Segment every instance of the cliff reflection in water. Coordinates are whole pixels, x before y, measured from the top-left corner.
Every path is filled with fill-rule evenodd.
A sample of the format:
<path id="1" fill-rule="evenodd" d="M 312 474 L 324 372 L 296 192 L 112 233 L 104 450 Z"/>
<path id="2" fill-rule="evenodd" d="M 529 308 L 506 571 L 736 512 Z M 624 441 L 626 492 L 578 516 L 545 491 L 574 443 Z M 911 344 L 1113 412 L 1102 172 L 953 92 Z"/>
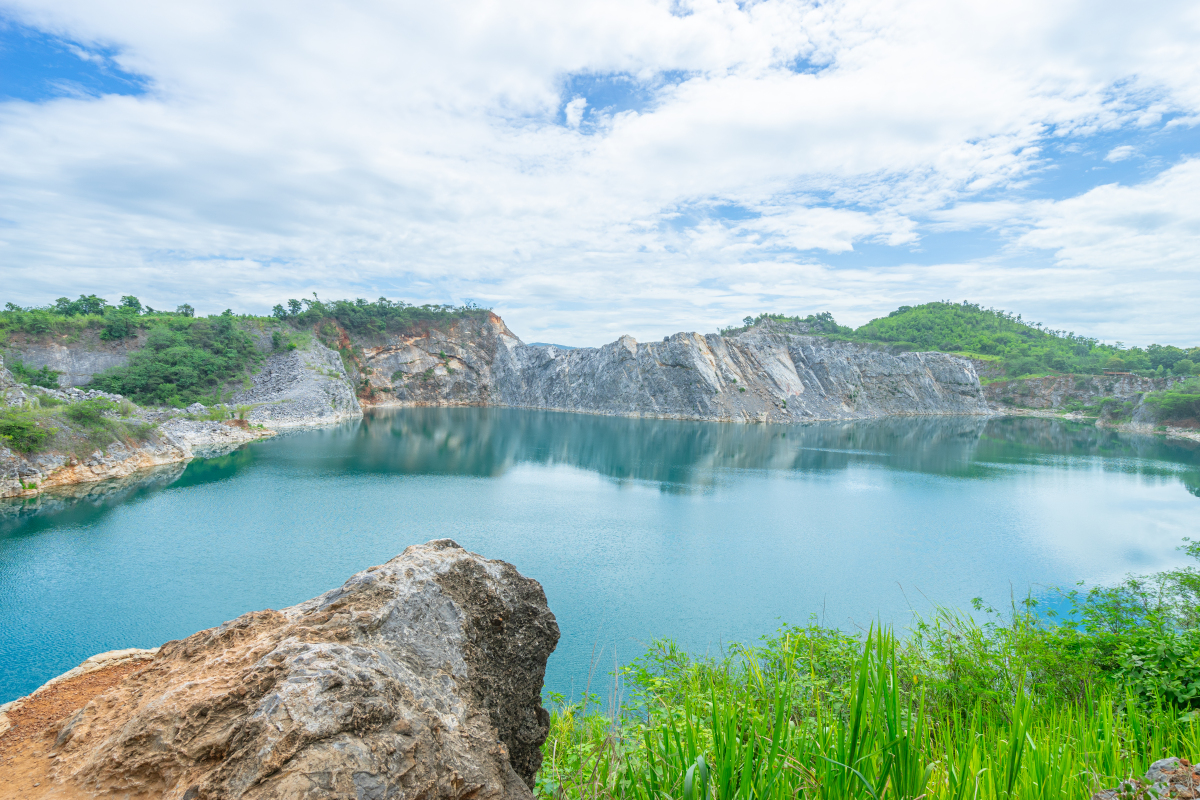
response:
<path id="1" fill-rule="evenodd" d="M 520 464 L 565 465 L 616 479 L 656 483 L 665 493 L 703 491 L 734 470 L 829 472 L 867 464 L 891 469 L 964 478 L 989 478 L 1010 465 L 1053 461 L 1060 468 L 1098 469 L 1177 479 L 1200 497 L 1200 445 L 1187 441 L 1121 433 L 1081 423 L 1035 418 L 917 417 L 792 426 L 674 421 L 490 408 L 405 408 L 379 410 L 360 421 L 328 428 L 288 433 L 217 458 L 199 459 L 119 481 L 84 485 L 27 500 L 0 501 L 0 534 L 21 527 L 24 534 L 66 522 L 95 521 L 113 507 L 168 487 L 181 488 L 228 480 L 259 465 L 327 474 L 451 475 L 497 478 Z"/>
<path id="2" fill-rule="evenodd" d="M 376 473 L 499 476 L 518 464 L 565 465 L 617 479 L 654 482 L 670 492 L 704 487 L 729 470 L 833 471 L 868 463 L 891 469 L 968 478 L 992 476 L 1014 462 L 1025 464 L 1052 459 L 1084 467 L 1200 480 L 1200 446 L 1191 442 L 1120 433 L 1080 423 L 1034 418 L 916 417 L 793 426 L 694 422 L 480 408 L 408 408 L 378 411 L 359 424 L 351 437 L 329 430 L 328 448 L 312 454 L 325 465 Z"/>

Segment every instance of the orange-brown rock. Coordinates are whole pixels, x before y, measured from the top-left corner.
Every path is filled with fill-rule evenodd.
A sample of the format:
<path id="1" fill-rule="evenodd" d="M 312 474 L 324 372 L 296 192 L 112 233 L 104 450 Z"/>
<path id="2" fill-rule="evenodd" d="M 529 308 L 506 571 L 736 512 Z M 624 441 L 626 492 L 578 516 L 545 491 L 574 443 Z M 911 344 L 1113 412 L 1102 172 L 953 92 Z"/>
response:
<path id="1" fill-rule="evenodd" d="M 176 800 L 315 798 L 529 798 L 549 718 L 539 702 L 546 661 L 559 634 L 539 583 L 521 576 L 511 565 L 469 553 L 448 539 L 409 548 L 393 560 L 355 575 L 341 587 L 290 609 L 258 611 L 162 647 L 150 662 L 46 731 L 47 778 L 30 797 L 160 797 Z"/>

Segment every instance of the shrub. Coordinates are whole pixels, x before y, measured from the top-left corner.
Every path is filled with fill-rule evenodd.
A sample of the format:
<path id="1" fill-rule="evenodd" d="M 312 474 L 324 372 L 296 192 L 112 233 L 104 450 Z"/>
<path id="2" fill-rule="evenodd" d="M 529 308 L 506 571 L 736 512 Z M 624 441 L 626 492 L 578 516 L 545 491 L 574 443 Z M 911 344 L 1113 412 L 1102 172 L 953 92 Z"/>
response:
<path id="1" fill-rule="evenodd" d="M 98 398 L 96 399 L 83 401 L 69 405 L 62 412 L 65 417 L 83 426 L 94 427 L 101 425 L 107 413 L 115 413 L 119 410 L 117 404 L 107 399 Z"/>
<path id="2" fill-rule="evenodd" d="M 137 322 L 129 313 L 117 313 L 106 316 L 106 322 L 100 334 L 100 338 L 106 340 L 120 340 L 137 334 Z"/>
<path id="3" fill-rule="evenodd" d="M 236 323 L 231 313 L 205 319 L 175 318 L 152 327 L 147 336 L 145 348 L 132 354 L 127 364 L 96 376 L 91 384 L 97 388 L 128 396 L 141 405 L 153 404 L 183 407 L 195 402 L 219 402 L 221 393 L 227 383 L 246 374 L 262 357 L 247 334 Z"/>
<path id="4" fill-rule="evenodd" d="M 29 454 L 38 451 L 46 445 L 56 429 L 48 427 L 44 419 L 31 412 L 7 410 L 0 412 L 0 443 L 18 452 Z"/>
<path id="5" fill-rule="evenodd" d="M 1145 399 L 1146 404 L 1153 409 L 1157 420 L 1179 422 L 1200 421 L 1200 380 L 1192 380 L 1180 384 L 1168 390 L 1147 395 Z"/>
<path id="6" fill-rule="evenodd" d="M 1005 373 L 1010 377 L 1019 377 L 1036 373 L 1040 371 L 1040 365 L 1038 361 L 1031 357 L 1018 358 L 1005 362 Z"/>
<path id="7" fill-rule="evenodd" d="M 45 366 L 38 369 L 31 369 L 19 361 L 14 361 L 7 367 L 18 382 L 45 388 L 58 388 L 57 377 L 60 373 Z"/>

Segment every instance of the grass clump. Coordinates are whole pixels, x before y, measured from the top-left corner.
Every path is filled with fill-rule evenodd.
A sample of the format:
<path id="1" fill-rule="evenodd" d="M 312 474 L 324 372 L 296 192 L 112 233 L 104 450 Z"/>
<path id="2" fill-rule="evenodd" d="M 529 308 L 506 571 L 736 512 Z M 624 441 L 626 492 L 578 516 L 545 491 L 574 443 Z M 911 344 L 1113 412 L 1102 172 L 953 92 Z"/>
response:
<path id="1" fill-rule="evenodd" d="M 541 798 L 620 798 L 624 800 L 849 799 L 1082 798 L 1141 774 L 1157 758 L 1200 755 L 1200 570 L 1189 568 L 1125 582 L 1118 587 L 1062 593 L 1066 612 L 1056 615 L 1030 600 L 1003 616 L 978 604 L 975 615 L 941 611 L 900 639 L 885 627 L 859 636 L 818 626 L 785 627 L 753 648 L 736 647 L 721 658 L 694 658 L 661 641 L 616 677 L 632 690 L 629 705 L 601 712 L 594 696 L 570 705 L 557 698 L 536 791 Z M 1200 543 L 1188 543 L 1187 552 L 1200 559 Z"/>

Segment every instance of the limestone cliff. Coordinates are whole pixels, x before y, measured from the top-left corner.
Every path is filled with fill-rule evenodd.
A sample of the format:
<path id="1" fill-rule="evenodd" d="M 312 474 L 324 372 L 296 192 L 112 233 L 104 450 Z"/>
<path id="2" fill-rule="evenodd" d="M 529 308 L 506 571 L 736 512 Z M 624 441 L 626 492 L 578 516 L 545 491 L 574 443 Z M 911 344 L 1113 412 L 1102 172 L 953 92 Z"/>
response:
<path id="1" fill-rule="evenodd" d="M 825 419 L 850 419 L 897 415 L 986 414 L 990 411 L 971 362 L 942 353 L 893 353 L 884 349 L 798 333 L 766 322 L 736 336 L 724 337 L 715 334 L 679 333 L 660 342 L 640 343 L 627 336 L 603 347 L 571 349 L 525 345 L 494 315 L 487 321 L 467 320 L 447 331 L 428 331 L 362 349 L 375 404 L 478 404 L 619 415 L 705 420 L 786 422 Z"/>

